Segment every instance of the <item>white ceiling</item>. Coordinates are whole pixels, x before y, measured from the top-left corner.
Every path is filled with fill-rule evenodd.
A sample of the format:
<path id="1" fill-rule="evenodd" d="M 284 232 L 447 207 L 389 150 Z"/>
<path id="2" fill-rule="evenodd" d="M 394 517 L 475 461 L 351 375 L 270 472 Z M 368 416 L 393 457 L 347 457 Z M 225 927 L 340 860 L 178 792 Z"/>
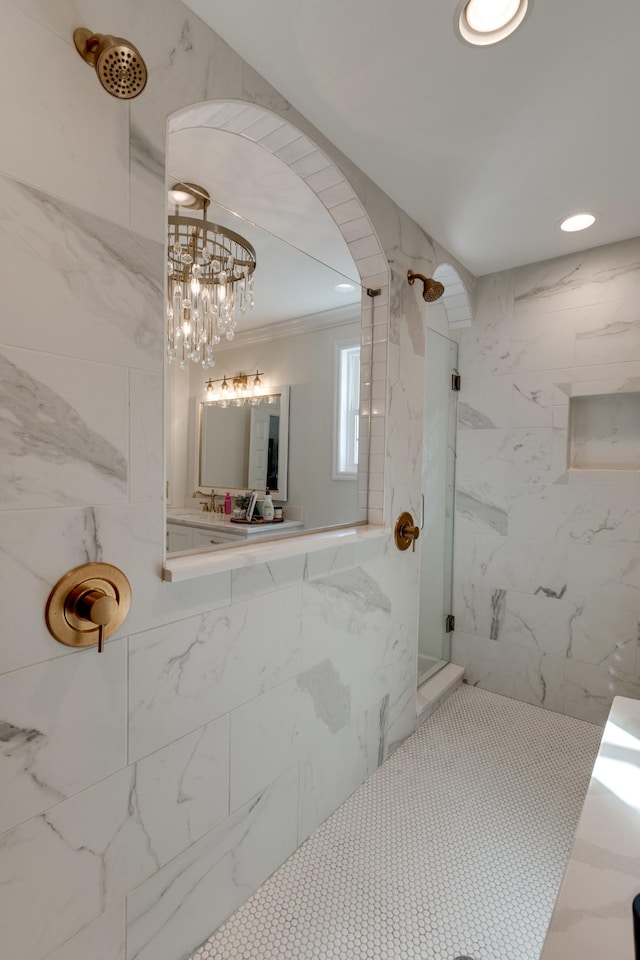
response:
<path id="1" fill-rule="evenodd" d="M 256 268 L 254 276 L 255 305 L 242 319 L 239 333 L 283 321 L 322 314 L 327 323 L 344 322 L 345 316 L 360 317 L 361 292 L 359 275 L 346 243 L 336 225 L 317 196 L 287 165 L 254 143 L 224 131 L 196 127 L 169 133 L 168 137 L 167 162 L 169 182 L 189 181 L 204 187 L 213 199 L 206 218 L 241 234 L 256 250 Z M 336 291 L 335 286 L 348 281 L 351 285 L 351 292 Z"/>
<path id="2" fill-rule="evenodd" d="M 294 0 L 245 0 L 232 4 L 218 0 L 186 0 L 187 4 L 432 235 L 478 275 L 640 234 L 639 172 L 640 168 L 640 2 L 633 0 L 530 0 L 530 12 L 521 28 L 500 45 L 473 49 L 457 39 L 453 27 L 458 0 L 328 0 L 307 4 Z M 580 234 L 562 234 L 557 223 L 567 214 L 587 209 L 601 215 L 595 226 Z"/>

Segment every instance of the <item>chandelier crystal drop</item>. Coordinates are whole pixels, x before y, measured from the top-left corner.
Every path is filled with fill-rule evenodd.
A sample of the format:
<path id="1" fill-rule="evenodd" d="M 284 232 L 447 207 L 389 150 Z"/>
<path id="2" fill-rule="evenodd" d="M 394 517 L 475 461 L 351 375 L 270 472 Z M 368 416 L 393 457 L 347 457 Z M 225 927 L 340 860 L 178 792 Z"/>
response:
<path id="1" fill-rule="evenodd" d="M 207 221 L 207 211 L 211 198 L 205 188 L 189 183 L 174 184 L 169 196 L 175 203 L 175 214 L 168 217 L 167 302 L 167 327 L 166 346 L 169 363 L 175 361 L 184 369 L 190 360 L 206 369 L 215 366 L 214 349 L 224 339 L 233 341 L 239 316 L 254 306 L 253 274 L 256 266 L 255 249 L 243 237 L 227 228 Z M 180 207 L 202 211 L 202 219 L 181 214 Z"/>

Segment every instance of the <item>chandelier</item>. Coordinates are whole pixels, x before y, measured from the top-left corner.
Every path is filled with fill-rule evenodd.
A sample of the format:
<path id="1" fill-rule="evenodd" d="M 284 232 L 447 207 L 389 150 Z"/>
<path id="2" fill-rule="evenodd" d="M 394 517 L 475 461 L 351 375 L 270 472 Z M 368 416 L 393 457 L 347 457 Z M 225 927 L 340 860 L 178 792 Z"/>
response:
<path id="1" fill-rule="evenodd" d="M 254 305 L 253 275 L 256 265 L 255 250 L 247 240 L 229 229 L 207 221 L 207 211 L 211 198 L 205 189 L 192 183 L 176 183 L 169 192 L 169 198 L 175 205 L 175 214 L 168 217 L 167 306 L 167 354 L 169 362 L 176 360 L 181 368 L 186 368 L 188 361 L 199 363 L 206 369 L 215 366 L 214 348 L 222 339 L 233 340 L 238 317 Z M 202 211 L 202 219 L 180 214 L 180 207 Z"/>

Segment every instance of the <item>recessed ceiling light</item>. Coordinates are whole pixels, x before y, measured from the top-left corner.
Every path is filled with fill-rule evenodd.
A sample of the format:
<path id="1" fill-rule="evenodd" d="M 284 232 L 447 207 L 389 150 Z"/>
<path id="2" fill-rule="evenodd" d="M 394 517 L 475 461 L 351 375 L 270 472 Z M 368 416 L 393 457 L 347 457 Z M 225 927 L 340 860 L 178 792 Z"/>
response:
<path id="1" fill-rule="evenodd" d="M 513 33 L 522 22 L 528 10 L 529 0 L 467 0 L 463 3 L 458 20 L 458 30 L 463 40 L 474 45 L 488 45 L 498 43 Z"/>
<path id="2" fill-rule="evenodd" d="M 566 232 L 575 232 L 583 230 L 593 225 L 596 219 L 596 215 L 589 213 L 582 213 L 573 215 L 563 220 L 560 225 L 561 229 Z"/>
<path id="3" fill-rule="evenodd" d="M 339 293 L 349 293 L 355 291 L 355 285 L 348 283 L 338 283 L 334 288 L 335 291 Z"/>

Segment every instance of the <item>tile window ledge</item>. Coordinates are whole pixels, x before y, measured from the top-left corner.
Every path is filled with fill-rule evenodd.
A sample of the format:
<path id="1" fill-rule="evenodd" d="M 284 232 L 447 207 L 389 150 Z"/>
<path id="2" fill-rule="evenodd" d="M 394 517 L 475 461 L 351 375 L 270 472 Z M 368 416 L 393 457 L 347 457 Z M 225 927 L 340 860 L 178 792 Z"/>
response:
<path id="1" fill-rule="evenodd" d="M 329 565 L 326 572 L 349 566 L 354 566 L 381 555 L 393 533 L 389 527 L 367 524 L 289 537 L 281 540 L 239 545 L 230 550 L 203 552 L 166 559 L 163 566 L 162 579 L 171 583 L 180 582 L 222 572 L 240 569 L 279 560 L 326 552 Z"/>

